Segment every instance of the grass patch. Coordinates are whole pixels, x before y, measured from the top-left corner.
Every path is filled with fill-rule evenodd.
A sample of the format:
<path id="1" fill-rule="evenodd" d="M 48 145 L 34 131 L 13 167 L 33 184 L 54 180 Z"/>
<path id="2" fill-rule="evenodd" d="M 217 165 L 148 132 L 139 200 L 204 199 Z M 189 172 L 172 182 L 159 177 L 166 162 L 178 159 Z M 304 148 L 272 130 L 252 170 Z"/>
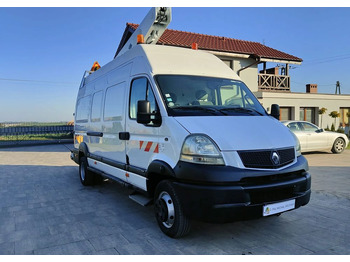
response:
<path id="1" fill-rule="evenodd" d="M 61 134 L 36 134 L 20 135 L 4 136 L 0 136 L 0 142 L 3 141 L 9 142 L 12 141 L 30 141 L 41 140 L 39 141 L 46 140 L 50 140 L 69 139 L 73 139 L 73 135 L 70 133 L 65 133 Z"/>

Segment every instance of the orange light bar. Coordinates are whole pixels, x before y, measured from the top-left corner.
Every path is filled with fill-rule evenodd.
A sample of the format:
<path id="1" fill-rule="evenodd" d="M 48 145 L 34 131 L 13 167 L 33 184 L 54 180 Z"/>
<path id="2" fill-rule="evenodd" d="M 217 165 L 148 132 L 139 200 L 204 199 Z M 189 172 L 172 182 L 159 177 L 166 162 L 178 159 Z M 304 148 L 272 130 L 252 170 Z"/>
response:
<path id="1" fill-rule="evenodd" d="M 193 44 L 192 42 L 192 49 L 194 50 L 198 50 L 198 44 L 194 42 Z"/>
<path id="2" fill-rule="evenodd" d="M 140 35 L 137 35 L 137 44 L 143 44 L 144 42 L 144 36 L 142 34 L 138 34 Z"/>

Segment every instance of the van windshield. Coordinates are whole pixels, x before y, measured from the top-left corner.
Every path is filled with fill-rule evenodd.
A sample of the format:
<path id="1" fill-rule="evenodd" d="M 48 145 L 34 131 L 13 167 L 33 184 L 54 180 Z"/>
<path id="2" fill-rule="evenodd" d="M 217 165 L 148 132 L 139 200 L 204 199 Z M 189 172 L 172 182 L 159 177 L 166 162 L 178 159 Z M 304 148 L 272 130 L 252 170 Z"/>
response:
<path id="1" fill-rule="evenodd" d="M 176 75 L 156 75 L 155 78 L 166 105 L 169 116 L 184 116 L 203 115 L 207 116 L 214 115 L 249 115 L 258 116 L 267 115 L 267 113 L 255 97 L 243 82 L 236 80 L 198 76 Z"/>

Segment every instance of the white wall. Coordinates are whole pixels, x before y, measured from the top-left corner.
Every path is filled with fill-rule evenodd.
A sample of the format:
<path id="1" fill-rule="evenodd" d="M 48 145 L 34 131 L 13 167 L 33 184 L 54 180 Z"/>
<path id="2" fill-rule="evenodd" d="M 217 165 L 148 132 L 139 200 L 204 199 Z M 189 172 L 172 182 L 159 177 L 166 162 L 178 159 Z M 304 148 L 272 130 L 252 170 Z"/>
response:
<path id="1" fill-rule="evenodd" d="M 242 80 L 248 87 L 252 92 L 258 91 L 258 65 L 254 65 L 240 72 L 240 76 Z M 222 60 L 229 66 L 233 69 L 233 71 L 237 73 L 238 70 L 247 66 L 253 63 L 254 63 L 255 60 L 247 58 L 233 58 L 229 57 L 217 56 Z"/>

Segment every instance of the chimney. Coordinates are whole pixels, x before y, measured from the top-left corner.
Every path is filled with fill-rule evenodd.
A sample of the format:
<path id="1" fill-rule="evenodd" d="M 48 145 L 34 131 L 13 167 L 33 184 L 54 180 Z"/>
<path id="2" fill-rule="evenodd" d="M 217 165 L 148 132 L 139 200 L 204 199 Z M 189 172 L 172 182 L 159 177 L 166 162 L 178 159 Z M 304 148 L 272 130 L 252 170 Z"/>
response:
<path id="1" fill-rule="evenodd" d="M 306 87 L 306 93 L 317 93 L 317 84 L 307 84 Z"/>

